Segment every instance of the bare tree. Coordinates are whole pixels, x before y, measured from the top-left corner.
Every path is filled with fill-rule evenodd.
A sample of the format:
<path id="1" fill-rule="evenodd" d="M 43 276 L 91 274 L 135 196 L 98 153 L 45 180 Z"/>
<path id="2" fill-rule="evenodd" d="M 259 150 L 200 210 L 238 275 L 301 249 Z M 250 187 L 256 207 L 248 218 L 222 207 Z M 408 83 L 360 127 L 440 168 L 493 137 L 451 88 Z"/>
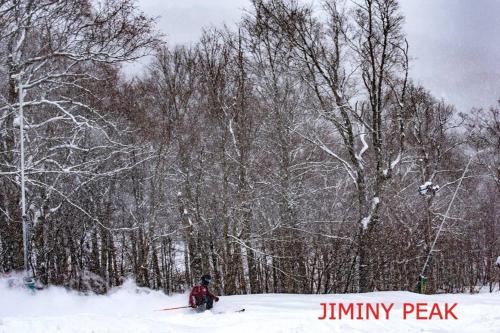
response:
<path id="1" fill-rule="evenodd" d="M 100 177 L 109 177 L 119 170 L 132 167 L 128 165 L 115 166 L 107 171 L 103 166 L 111 166 L 110 159 L 119 160 L 120 156 L 129 154 L 138 147 L 124 145 L 117 140 L 116 132 L 127 130 L 112 120 L 112 114 L 103 112 L 110 106 L 110 99 L 99 94 L 99 89 L 107 88 L 103 81 L 117 82 L 118 64 L 138 58 L 157 41 L 153 33 L 150 20 L 137 11 L 132 1 L 108 1 L 96 7 L 86 1 L 4 1 L 0 10 L 3 25 L 2 39 L 4 43 L 5 61 L 2 65 L 7 68 L 8 93 L 4 95 L 0 107 L 2 114 L 2 125 L 5 131 L 3 169 L 4 183 L 15 184 L 25 180 L 18 178 L 18 161 L 26 156 L 26 165 L 20 169 L 26 174 L 27 194 L 27 213 L 35 225 L 40 219 L 45 221 L 60 208 L 62 200 L 105 228 L 109 227 L 78 204 L 74 198 L 87 183 Z M 18 189 L 13 189 L 3 207 L 15 206 Z M 16 134 L 16 127 L 25 132 L 21 140 Z M 25 154 L 18 149 L 24 142 L 27 146 Z M 21 192 L 24 198 L 24 187 Z"/>

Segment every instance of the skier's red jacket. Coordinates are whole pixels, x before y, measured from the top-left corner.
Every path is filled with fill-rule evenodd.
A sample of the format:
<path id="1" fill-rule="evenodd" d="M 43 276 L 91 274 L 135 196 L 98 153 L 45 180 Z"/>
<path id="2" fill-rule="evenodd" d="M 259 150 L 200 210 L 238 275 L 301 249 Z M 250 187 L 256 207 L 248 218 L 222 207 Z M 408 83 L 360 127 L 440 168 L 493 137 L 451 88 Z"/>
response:
<path id="1" fill-rule="evenodd" d="M 206 296 L 210 297 L 216 301 L 218 301 L 218 297 L 213 294 L 208 290 L 207 286 L 201 285 L 203 284 L 198 284 L 193 287 L 190 293 L 189 298 L 189 304 L 192 308 L 196 306 L 196 298 L 202 298 Z"/>

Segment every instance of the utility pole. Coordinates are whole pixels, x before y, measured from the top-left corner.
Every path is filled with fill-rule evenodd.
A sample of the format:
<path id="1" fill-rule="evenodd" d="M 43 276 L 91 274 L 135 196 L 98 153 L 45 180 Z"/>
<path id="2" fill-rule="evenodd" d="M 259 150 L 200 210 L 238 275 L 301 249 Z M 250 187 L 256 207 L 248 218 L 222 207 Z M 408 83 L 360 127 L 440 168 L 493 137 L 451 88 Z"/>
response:
<path id="1" fill-rule="evenodd" d="M 23 234 L 24 263 L 25 278 L 30 278 L 31 276 L 29 266 L 29 248 L 29 241 L 28 237 L 29 229 L 28 220 L 26 214 L 25 187 L 25 166 L 24 131 L 24 116 L 23 112 L 24 94 L 24 89 L 22 81 L 22 76 L 20 72 L 18 75 L 18 86 L 19 108 L 19 115 L 20 137 L 20 157 L 21 189 L 21 210 L 22 214 Z"/>

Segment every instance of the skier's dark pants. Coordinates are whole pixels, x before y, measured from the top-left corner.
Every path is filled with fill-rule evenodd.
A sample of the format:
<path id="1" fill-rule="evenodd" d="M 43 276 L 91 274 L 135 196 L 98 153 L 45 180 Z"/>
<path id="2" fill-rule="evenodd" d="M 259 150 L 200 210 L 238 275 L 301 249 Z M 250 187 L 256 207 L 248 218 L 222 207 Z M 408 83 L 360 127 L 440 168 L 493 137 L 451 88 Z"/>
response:
<path id="1" fill-rule="evenodd" d="M 213 306 L 213 299 L 209 296 L 207 295 L 203 297 L 196 297 L 196 304 L 198 308 L 201 305 L 205 304 L 205 309 L 211 309 Z M 199 308 L 201 309 L 203 308 Z"/>

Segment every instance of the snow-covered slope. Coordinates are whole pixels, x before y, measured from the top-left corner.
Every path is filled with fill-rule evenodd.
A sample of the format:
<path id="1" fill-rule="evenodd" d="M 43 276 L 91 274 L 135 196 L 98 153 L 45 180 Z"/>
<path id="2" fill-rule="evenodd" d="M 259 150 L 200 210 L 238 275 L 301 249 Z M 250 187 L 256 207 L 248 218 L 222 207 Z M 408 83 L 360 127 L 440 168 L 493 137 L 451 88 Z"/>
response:
<path id="1" fill-rule="evenodd" d="M 216 312 L 194 313 L 190 308 L 165 312 L 155 310 L 167 307 L 186 305 L 186 295 L 165 296 L 161 293 L 138 288 L 130 282 L 114 290 L 107 296 L 84 296 L 58 288 L 49 288 L 31 295 L 22 289 L 8 289 L 5 280 L 0 280 L 0 333 L 75 332 L 137 333 L 148 332 L 234 332 L 238 333 L 249 332 L 405 332 L 500 332 L 500 293 L 484 293 L 473 295 L 444 295 L 424 296 L 406 292 L 378 292 L 366 294 L 331 295 L 297 295 L 271 294 L 221 297 L 215 308 Z M 323 311 L 319 303 L 394 303 L 390 319 L 348 320 L 318 320 Z M 419 320 L 411 319 L 403 320 L 402 307 L 404 302 L 449 303 L 458 303 L 454 312 L 458 316 L 458 320 Z M 242 313 L 236 313 L 231 311 L 243 307 L 247 310 Z"/>

